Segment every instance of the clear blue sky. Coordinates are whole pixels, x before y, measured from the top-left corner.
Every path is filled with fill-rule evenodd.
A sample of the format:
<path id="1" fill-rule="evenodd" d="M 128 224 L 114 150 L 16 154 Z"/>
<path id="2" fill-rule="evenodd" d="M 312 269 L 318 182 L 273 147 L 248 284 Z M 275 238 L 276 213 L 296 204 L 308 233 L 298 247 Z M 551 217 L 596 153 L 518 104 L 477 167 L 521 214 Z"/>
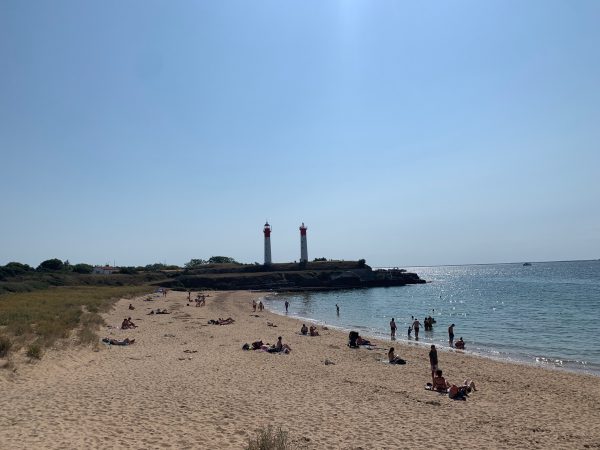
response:
<path id="1" fill-rule="evenodd" d="M 34 265 L 52 257 L 78 262 L 138 265 L 159 262 L 182 264 L 192 258 L 227 255 L 244 262 L 263 261 L 262 227 L 266 218 L 273 226 L 272 245 L 274 262 L 299 259 L 299 224 L 307 223 L 309 258 L 366 259 L 370 265 L 420 265 L 600 258 L 600 1 L 321 1 L 37 1 L 3 0 L 0 4 L 0 265 L 14 260 Z"/>

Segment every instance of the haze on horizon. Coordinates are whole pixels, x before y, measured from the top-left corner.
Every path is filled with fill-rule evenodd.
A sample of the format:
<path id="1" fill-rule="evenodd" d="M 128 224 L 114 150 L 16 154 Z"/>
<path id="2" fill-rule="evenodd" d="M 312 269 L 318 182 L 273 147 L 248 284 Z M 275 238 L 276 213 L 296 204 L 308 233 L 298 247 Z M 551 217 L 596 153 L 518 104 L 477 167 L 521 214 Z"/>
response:
<path id="1" fill-rule="evenodd" d="M 366 259 L 371 266 L 402 266 L 600 258 L 600 182 L 600 126 L 600 3 L 596 1 L 464 1 L 423 4 L 402 1 L 260 2 L 56 1 L 26 2 L 6 0 L 0 4 L 0 187 L 4 193 L 0 221 L 0 265 L 14 260 L 35 266 L 49 257 L 96 264 L 143 265 L 156 262 L 181 265 L 192 259 L 226 254 L 242 262 L 263 262 L 262 226 L 267 218 L 273 226 L 272 251 L 274 263 L 299 259 L 299 224 L 308 225 L 308 258 Z"/>

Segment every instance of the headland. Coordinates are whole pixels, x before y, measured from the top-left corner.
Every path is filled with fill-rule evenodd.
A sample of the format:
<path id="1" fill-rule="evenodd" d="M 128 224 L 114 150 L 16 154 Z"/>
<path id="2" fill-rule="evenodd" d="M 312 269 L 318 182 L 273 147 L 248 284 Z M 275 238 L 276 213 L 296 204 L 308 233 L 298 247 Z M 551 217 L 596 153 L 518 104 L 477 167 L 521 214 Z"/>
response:
<path id="1" fill-rule="evenodd" d="M 425 283 L 416 273 L 410 273 L 403 269 L 386 269 L 374 270 L 362 260 L 356 261 L 323 261 L 292 263 L 276 263 L 267 265 L 251 264 L 218 264 L 172 273 L 168 280 L 161 280 L 159 285 L 173 289 L 255 290 L 286 291 L 321 290 L 397 286 Z"/>

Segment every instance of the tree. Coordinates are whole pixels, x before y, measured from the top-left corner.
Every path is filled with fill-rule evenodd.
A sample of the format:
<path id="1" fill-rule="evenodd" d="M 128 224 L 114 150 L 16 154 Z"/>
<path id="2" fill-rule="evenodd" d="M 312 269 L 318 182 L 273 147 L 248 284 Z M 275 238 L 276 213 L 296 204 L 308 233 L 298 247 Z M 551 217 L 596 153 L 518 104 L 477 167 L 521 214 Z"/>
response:
<path id="1" fill-rule="evenodd" d="M 198 268 L 208 263 L 206 260 L 200 259 L 191 259 L 189 262 L 184 265 L 185 269 L 193 269 Z"/>
<path id="2" fill-rule="evenodd" d="M 239 264 L 234 258 L 222 256 L 213 256 L 209 258 L 208 263 L 211 264 Z"/>
<path id="3" fill-rule="evenodd" d="M 53 259 L 45 260 L 38 266 L 36 270 L 40 272 L 45 272 L 60 271 L 64 269 L 64 263 L 59 259 L 55 258 Z"/>
<path id="4" fill-rule="evenodd" d="M 10 262 L 4 266 L 7 269 L 12 271 L 16 274 L 33 271 L 34 269 L 30 266 L 27 264 L 25 264 L 17 262 Z"/>
<path id="5" fill-rule="evenodd" d="M 82 263 L 78 264 L 76 264 L 72 266 L 72 271 L 76 273 L 84 274 L 88 274 L 92 273 L 93 269 L 93 266 L 88 264 Z"/>
<path id="6" fill-rule="evenodd" d="M 16 276 L 21 275 L 27 272 L 33 271 L 34 269 L 28 265 L 17 262 L 10 262 L 4 266 L 0 266 L 0 278 L 12 277 Z"/>

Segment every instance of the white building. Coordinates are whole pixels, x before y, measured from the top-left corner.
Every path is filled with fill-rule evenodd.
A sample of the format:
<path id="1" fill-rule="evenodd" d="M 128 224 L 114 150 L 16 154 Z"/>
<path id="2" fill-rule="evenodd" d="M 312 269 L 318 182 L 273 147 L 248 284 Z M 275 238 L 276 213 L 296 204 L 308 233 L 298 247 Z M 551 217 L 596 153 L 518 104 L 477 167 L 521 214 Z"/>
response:
<path id="1" fill-rule="evenodd" d="M 119 268 L 106 265 L 107 266 L 95 266 L 93 269 L 92 273 L 95 274 L 109 275 L 119 271 Z"/>

